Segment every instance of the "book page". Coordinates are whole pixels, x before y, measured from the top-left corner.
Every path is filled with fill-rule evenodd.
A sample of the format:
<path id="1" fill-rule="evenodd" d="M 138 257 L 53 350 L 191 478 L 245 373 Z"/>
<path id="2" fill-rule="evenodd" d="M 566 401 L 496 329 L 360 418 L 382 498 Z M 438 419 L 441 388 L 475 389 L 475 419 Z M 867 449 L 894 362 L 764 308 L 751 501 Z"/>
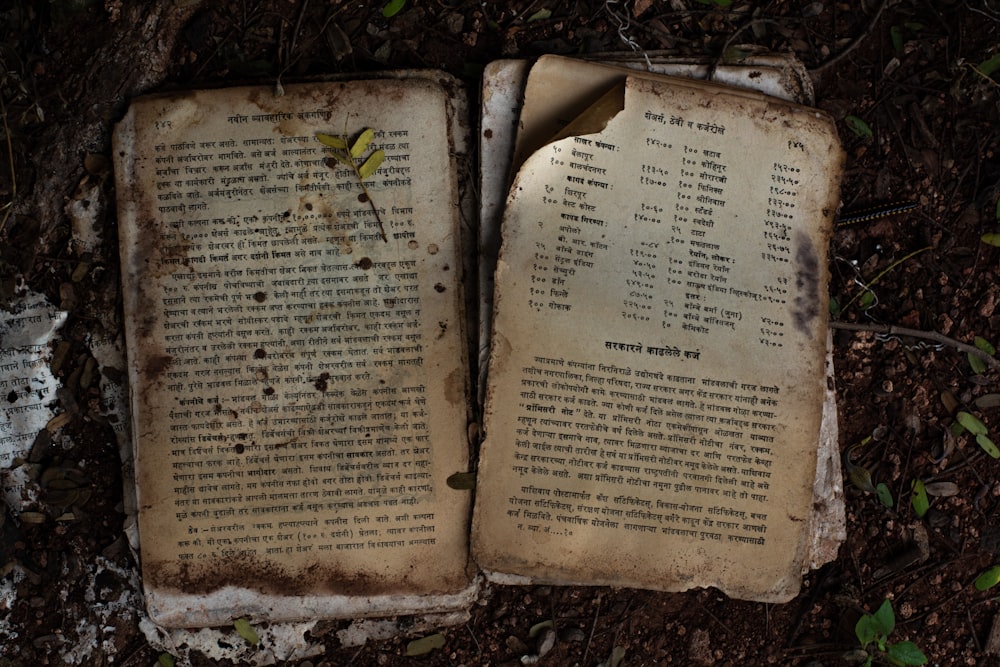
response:
<path id="1" fill-rule="evenodd" d="M 469 587 L 467 540 L 468 493 L 447 488 L 446 476 L 467 469 L 468 365 L 464 334 L 452 99 L 446 86 L 434 80 L 383 80 L 288 86 L 280 98 L 263 88 L 198 91 L 139 100 L 118 127 L 115 144 L 144 583 L 152 617 L 167 625 L 212 624 L 243 614 L 266 613 L 271 619 L 409 612 L 426 594 L 458 595 Z M 376 133 L 371 145 L 355 157 L 357 165 L 378 148 L 386 159 L 362 187 L 356 174 L 316 140 L 315 132 L 356 137 L 366 126 Z"/>
<path id="2" fill-rule="evenodd" d="M 474 558 L 487 570 L 557 583 L 610 584 L 676 591 L 709 584 L 739 598 L 776 601 L 794 597 L 806 554 L 825 387 L 827 249 L 843 157 L 832 122 L 821 112 L 762 97 L 630 76 L 623 108 L 599 134 L 566 138 L 541 148 L 526 161 L 513 185 L 504 222 L 485 425 L 472 538 Z"/>

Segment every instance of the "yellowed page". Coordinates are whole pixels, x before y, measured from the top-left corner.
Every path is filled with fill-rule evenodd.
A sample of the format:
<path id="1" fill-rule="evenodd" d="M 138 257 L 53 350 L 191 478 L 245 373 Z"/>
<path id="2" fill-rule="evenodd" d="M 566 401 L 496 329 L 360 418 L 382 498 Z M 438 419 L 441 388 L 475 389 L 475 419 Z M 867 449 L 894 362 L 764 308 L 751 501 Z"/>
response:
<path id="1" fill-rule="evenodd" d="M 552 582 L 624 585 L 672 591 L 713 584 L 734 597 L 775 601 L 794 597 L 806 554 L 825 386 L 827 248 L 843 157 L 831 121 L 819 112 L 768 98 L 629 77 L 624 107 L 600 134 L 563 139 L 541 149 L 526 161 L 513 185 L 504 222 L 485 425 L 472 537 L 474 557 L 484 569 Z"/>
<path id="2" fill-rule="evenodd" d="M 288 86 L 280 98 L 264 87 L 194 92 L 138 100 L 117 129 L 115 148 L 137 473 L 142 569 L 151 613 L 157 621 L 178 625 L 224 622 L 226 616 L 307 617 L 411 612 L 427 594 L 454 595 L 467 588 L 468 493 L 447 488 L 447 475 L 467 468 L 468 372 L 460 281 L 456 172 L 450 95 L 436 80 L 392 80 Z M 376 136 L 357 161 L 382 148 L 386 160 L 366 182 L 370 203 L 350 168 L 333 160 L 314 137 L 316 131 L 354 137 L 368 126 Z"/>

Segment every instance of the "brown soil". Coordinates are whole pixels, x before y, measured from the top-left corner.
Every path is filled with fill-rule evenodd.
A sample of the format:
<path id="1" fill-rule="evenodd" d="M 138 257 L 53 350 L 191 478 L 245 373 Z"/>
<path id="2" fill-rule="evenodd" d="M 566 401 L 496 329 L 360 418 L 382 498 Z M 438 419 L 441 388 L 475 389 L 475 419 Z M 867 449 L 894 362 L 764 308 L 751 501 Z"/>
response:
<path id="1" fill-rule="evenodd" d="M 818 104 L 838 118 L 848 159 L 842 197 L 845 211 L 900 201 L 919 204 L 902 214 L 837 229 L 829 258 L 840 321 L 904 326 L 969 343 L 978 335 L 1000 345 L 998 249 L 981 241 L 982 234 L 1000 231 L 1000 84 L 977 71 L 1000 46 L 1000 4 L 991 0 L 900 0 L 893 2 L 758 2 L 710 0 L 546 1 L 411 0 L 390 20 L 381 15 L 383 4 L 334 0 L 143 0 L 11 0 L 0 8 L 0 90 L 5 124 L 0 151 L 0 300 L 26 284 L 71 313 L 59 339 L 69 344 L 56 374 L 65 383 L 59 406 L 73 417 L 59 443 L 38 441 L 31 455 L 44 467 L 75 467 L 92 493 L 78 504 L 77 521 L 28 524 L 8 518 L 1 528 L 0 571 L 9 582 L 15 563 L 30 574 L 17 583 L 14 607 L 0 610 L 0 665 L 60 664 L 67 649 L 93 644 L 79 664 L 153 665 L 158 658 L 138 630 L 135 565 L 123 538 L 121 471 L 112 425 L 100 416 L 99 395 L 89 372 L 93 336 L 116 336 L 120 323 L 114 194 L 109 176 L 110 130 L 130 98 L 151 90 L 289 81 L 320 74 L 434 66 L 463 78 L 475 92 L 482 65 L 497 58 L 629 50 L 618 30 L 641 48 L 717 57 L 734 44 L 751 43 L 797 55 L 814 74 Z M 978 415 L 994 434 L 1000 431 L 995 368 L 976 374 L 964 353 L 922 338 L 836 331 L 835 348 L 842 450 L 863 442 L 852 454 L 895 498 L 891 510 L 852 484 L 847 487 L 848 537 L 836 561 L 807 576 L 800 597 L 784 605 L 739 602 L 710 589 L 677 595 L 603 588 L 491 587 L 466 625 L 445 629 L 446 644 L 420 660 L 427 665 L 513 665 L 537 647 L 528 630 L 541 621 L 552 620 L 558 640 L 540 665 L 596 665 L 623 648 L 625 665 L 842 665 L 857 646 L 853 628 L 860 614 L 891 597 L 899 619 L 891 640 L 913 639 L 935 665 L 1000 665 L 984 653 L 998 606 L 995 591 L 977 592 L 973 580 L 1000 559 L 1000 467 L 967 434 L 949 435 L 958 409 Z M 326 664 L 410 664 L 404 639 L 341 650 L 331 623 L 320 636 L 327 646 Z M 73 252 L 65 205 L 75 199 L 98 207 L 103 246 L 84 257 Z M 932 496 L 930 511 L 918 519 L 909 499 L 913 480 L 956 484 L 954 496 Z M 850 129 L 848 116 L 862 119 L 871 133 Z"/>

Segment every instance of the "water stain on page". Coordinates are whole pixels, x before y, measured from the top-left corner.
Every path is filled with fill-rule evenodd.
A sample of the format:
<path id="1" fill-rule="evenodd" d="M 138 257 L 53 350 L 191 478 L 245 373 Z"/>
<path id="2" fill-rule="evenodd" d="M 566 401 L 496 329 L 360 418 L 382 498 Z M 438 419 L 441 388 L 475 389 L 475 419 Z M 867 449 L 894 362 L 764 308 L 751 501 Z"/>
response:
<path id="1" fill-rule="evenodd" d="M 795 328 L 803 334 L 810 334 L 812 325 L 820 313 L 821 296 L 820 291 L 820 263 L 814 246 L 810 238 L 803 231 L 796 234 L 794 243 L 795 255 L 795 279 L 796 295 L 793 301 L 792 315 Z"/>

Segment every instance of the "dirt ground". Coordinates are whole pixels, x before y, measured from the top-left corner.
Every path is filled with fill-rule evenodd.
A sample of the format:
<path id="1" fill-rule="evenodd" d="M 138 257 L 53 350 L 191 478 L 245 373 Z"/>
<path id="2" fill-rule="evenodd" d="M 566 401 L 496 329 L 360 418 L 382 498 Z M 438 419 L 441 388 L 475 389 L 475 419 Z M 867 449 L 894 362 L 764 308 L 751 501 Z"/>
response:
<path id="1" fill-rule="evenodd" d="M 675 594 L 601 588 L 489 587 L 467 623 L 442 630 L 445 645 L 420 658 L 404 657 L 408 638 L 340 649 L 333 622 L 313 631 L 327 654 L 295 665 L 513 665 L 539 649 L 530 629 L 551 620 L 557 640 L 539 665 L 599 665 L 622 653 L 624 665 L 857 665 L 855 622 L 890 598 L 898 620 L 890 641 L 913 640 L 935 665 L 1000 665 L 986 651 L 998 606 L 996 588 L 980 592 L 973 584 L 979 574 L 1000 562 L 1000 464 L 954 424 L 960 411 L 977 416 L 995 439 L 1000 427 L 997 367 L 974 366 L 952 342 L 972 343 L 977 336 L 1000 346 L 999 249 L 981 238 L 1000 231 L 1000 59 L 1000 2 L 989 0 L 800 1 L 642 0 L 623 2 L 576 0 L 408 0 L 400 13 L 386 19 L 382 2 L 327 0 L 148 0 L 9 0 L 0 5 L 0 98 L 4 125 L 0 144 L 0 305 L 28 286 L 70 314 L 58 338 L 63 354 L 51 370 L 64 384 L 58 407 L 70 416 L 59 444 L 36 440 L 31 461 L 73 482 L 73 520 L 7 518 L 0 529 L 0 582 L 9 593 L 0 609 L 0 665 L 154 665 L 159 657 L 140 632 L 135 562 L 123 537 L 122 473 L 112 424 L 103 419 L 90 344 L 95 336 L 116 336 L 121 318 L 109 131 L 132 97 L 152 90 L 291 81 L 317 75 L 408 67 L 437 67 L 465 80 L 474 98 L 483 65 L 496 58 L 654 49 L 721 58 L 742 43 L 793 53 L 811 70 L 819 106 L 836 117 L 848 158 L 842 194 L 843 212 L 902 202 L 916 205 L 899 214 L 837 228 L 830 255 L 834 319 L 875 329 L 903 327 L 936 337 L 836 330 L 835 349 L 841 450 L 848 454 L 847 539 L 836 561 L 807 576 L 800 597 L 782 606 L 734 601 L 711 589 Z M 73 203 L 97 208 L 101 244 L 84 252 L 72 244 L 67 205 Z M 911 484 L 919 479 L 930 491 L 928 511 L 920 518 L 911 502 Z M 868 477 L 894 499 L 891 509 L 863 488 Z M 64 494 L 47 509 L 70 505 Z M 195 657 L 195 664 L 231 664 Z"/>

